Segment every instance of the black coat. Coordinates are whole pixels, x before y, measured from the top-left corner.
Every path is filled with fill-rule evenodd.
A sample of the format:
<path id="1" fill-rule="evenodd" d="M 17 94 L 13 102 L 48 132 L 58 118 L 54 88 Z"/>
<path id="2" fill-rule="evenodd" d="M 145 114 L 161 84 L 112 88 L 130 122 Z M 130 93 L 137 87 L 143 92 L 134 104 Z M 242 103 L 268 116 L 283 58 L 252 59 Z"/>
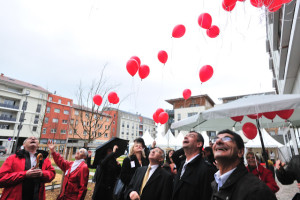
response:
<path id="1" fill-rule="evenodd" d="M 286 168 L 287 169 L 284 169 L 276 170 L 276 175 L 278 179 L 281 183 L 285 185 L 290 184 L 291 184 L 296 180 L 299 184 L 300 182 L 300 155 L 297 155 L 291 158 L 290 162 Z"/>
<path id="2" fill-rule="evenodd" d="M 242 162 L 237 167 L 232 173 L 222 187 L 220 187 L 218 192 L 218 185 L 216 181 L 212 182 L 213 194 L 210 200 L 276 200 L 276 196 L 266 184 L 260 180 L 254 175 L 252 173 L 248 173 L 248 171 Z"/>
<path id="3" fill-rule="evenodd" d="M 129 185 L 130 181 L 134 174 L 137 168 L 141 167 L 141 166 L 136 156 L 134 155 L 133 155 L 129 157 L 126 157 L 123 161 L 120 177 L 122 181 L 126 186 Z M 149 163 L 147 159 L 142 157 L 141 162 L 142 160 L 142 166 L 148 166 Z M 132 167 L 131 165 L 131 161 L 132 162 L 136 163 L 134 165 L 136 166 Z"/>
<path id="4" fill-rule="evenodd" d="M 99 166 L 100 164 L 99 170 L 95 175 L 96 182 L 93 195 L 92 198 L 94 200 L 100 200 L 98 199 L 105 200 L 111 200 L 113 199 L 112 195 L 115 183 L 120 173 L 121 167 L 117 162 L 113 152 L 109 154 L 102 160 L 100 161 Z"/>
<path id="5" fill-rule="evenodd" d="M 147 182 L 143 190 L 142 195 L 139 200 L 169 200 L 171 199 L 172 191 L 172 175 L 165 170 L 163 169 L 159 166 L 152 175 Z M 147 166 L 145 166 L 137 169 L 134 175 L 131 180 L 130 184 L 125 192 L 125 199 L 126 199 L 130 200 L 129 195 L 132 191 L 136 191 L 139 195 L 140 194 L 140 190 L 143 180 L 145 174 L 147 170 Z"/>
<path id="6" fill-rule="evenodd" d="M 212 194 L 212 190 L 210 185 L 214 178 L 214 174 L 216 171 L 211 164 L 206 161 L 202 158 L 201 153 L 187 165 L 184 173 L 182 177 L 180 178 L 181 173 L 184 162 L 183 160 L 176 176 L 174 180 L 174 186 L 172 198 L 174 200 L 209 200 Z"/>

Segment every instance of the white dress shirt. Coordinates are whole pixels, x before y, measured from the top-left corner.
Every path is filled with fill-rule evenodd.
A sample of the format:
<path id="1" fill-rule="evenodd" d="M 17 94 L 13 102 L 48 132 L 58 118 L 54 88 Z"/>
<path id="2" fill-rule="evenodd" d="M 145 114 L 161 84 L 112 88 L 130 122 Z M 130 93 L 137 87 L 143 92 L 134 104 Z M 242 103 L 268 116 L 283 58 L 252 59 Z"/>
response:
<path id="1" fill-rule="evenodd" d="M 218 190 L 219 192 L 219 188 L 223 186 L 223 185 L 227 180 L 232 173 L 236 168 L 233 169 L 227 172 L 222 175 L 220 175 L 220 171 L 217 171 L 214 175 L 215 180 L 218 185 Z"/>
<path id="2" fill-rule="evenodd" d="M 31 166 L 31 168 L 36 166 L 37 163 L 35 154 L 34 153 L 30 153 L 29 151 L 30 156 Z"/>
<path id="3" fill-rule="evenodd" d="M 84 162 L 84 159 L 79 159 L 81 160 L 75 160 L 73 164 L 72 165 L 70 173 L 71 173 L 82 163 L 80 162 Z M 67 170 L 65 174 L 66 175 L 67 175 L 69 170 Z"/>
<path id="4" fill-rule="evenodd" d="M 182 168 L 180 178 L 181 178 L 185 171 L 187 164 L 191 162 L 193 160 L 198 156 L 200 155 L 198 154 L 193 157 L 188 161 L 186 160 Z"/>
<path id="5" fill-rule="evenodd" d="M 151 168 L 149 172 L 149 176 L 147 181 L 148 181 L 155 171 L 159 166 L 160 165 L 150 165 Z M 148 165 L 148 167 L 149 167 L 149 166 Z"/>

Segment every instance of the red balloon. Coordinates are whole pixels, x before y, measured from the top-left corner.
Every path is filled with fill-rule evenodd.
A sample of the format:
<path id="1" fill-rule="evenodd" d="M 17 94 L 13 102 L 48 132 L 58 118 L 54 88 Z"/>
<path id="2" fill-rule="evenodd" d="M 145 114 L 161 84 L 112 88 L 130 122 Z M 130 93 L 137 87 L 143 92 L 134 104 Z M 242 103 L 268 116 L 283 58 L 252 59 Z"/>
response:
<path id="1" fill-rule="evenodd" d="M 159 120 L 157 115 L 156 114 L 155 112 L 153 115 L 153 120 L 157 123 L 159 123 Z"/>
<path id="2" fill-rule="evenodd" d="M 114 104 L 118 104 L 119 102 L 119 97 L 117 96 L 113 101 L 112 103 Z"/>
<path id="3" fill-rule="evenodd" d="M 242 128 L 244 134 L 247 138 L 251 140 L 255 138 L 257 134 L 257 129 L 255 125 L 253 123 L 249 122 L 247 123 L 245 123 Z"/>
<path id="4" fill-rule="evenodd" d="M 93 102 L 97 105 L 100 106 L 102 102 L 102 97 L 101 96 L 97 94 L 97 96 L 96 94 L 93 98 Z"/>
<path id="5" fill-rule="evenodd" d="M 257 113 L 259 114 L 254 114 L 246 115 L 250 118 L 253 119 L 257 119 L 262 117 L 262 113 Z"/>
<path id="6" fill-rule="evenodd" d="M 245 0 L 237 0 L 241 2 L 247 1 Z"/>
<path id="7" fill-rule="evenodd" d="M 264 112 L 266 113 L 262 113 L 264 117 L 266 117 L 268 119 L 273 120 L 276 116 L 276 112 Z"/>
<path id="8" fill-rule="evenodd" d="M 155 113 L 156 113 L 157 117 L 158 117 L 161 112 L 164 112 L 164 109 L 160 108 L 158 108 Z"/>
<path id="9" fill-rule="evenodd" d="M 210 14 L 206 13 L 202 13 L 198 18 L 198 22 L 199 26 L 205 29 L 209 29 L 211 26 L 212 22 L 212 18 Z"/>
<path id="10" fill-rule="evenodd" d="M 223 0 L 222 5 L 223 3 L 225 7 L 230 7 L 236 4 L 237 0 Z"/>
<path id="11" fill-rule="evenodd" d="M 232 4 L 231 6 L 227 6 L 223 3 L 222 2 L 222 6 L 224 10 L 229 12 L 233 10 L 236 4 Z"/>
<path id="12" fill-rule="evenodd" d="M 206 65 L 202 67 L 199 72 L 200 81 L 203 82 L 205 82 L 211 78 L 213 74 L 213 69 L 210 65 Z"/>
<path id="13" fill-rule="evenodd" d="M 255 7 L 259 8 L 263 6 L 263 1 L 261 0 L 250 0 L 250 3 Z"/>
<path id="14" fill-rule="evenodd" d="M 167 62 L 168 56 L 167 52 L 163 50 L 159 51 L 158 55 L 158 59 L 161 63 L 165 64 Z"/>
<path id="15" fill-rule="evenodd" d="M 139 68 L 139 65 L 137 61 L 133 59 L 129 59 L 131 60 L 128 60 L 126 67 L 128 72 L 131 76 L 134 76 L 137 72 Z"/>
<path id="16" fill-rule="evenodd" d="M 292 115 L 294 111 L 294 109 L 289 109 L 291 110 L 286 110 L 276 111 L 276 114 L 281 118 L 286 120 L 290 118 Z"/>
<path id="17" fill-rule="evenodd" d="M 206 32 L 207 34 L 210 38 L 214 38 L 218 36 L 220 32 L 219 28 L 217 28 L 219 27 L 214 25 L 212 26 L 208 29 L 207 30 Z"/>
<path id="18" fill-rule="evenodd" d="M 244 116 L 234 116 L 236 117 L 231 117 L 231 119 L 237 122 L 241 122 L 242 121 Z"/>
<path id="19" fill-rule="evenodd" d="M 110 92 L 108 95 L 108 100 L 109 102 L 115 104 L 113 103 L 117 101 L 116 100 L 118 97 L 117 93 L 115 92 Z"/>
<path id="20" fill-rule="evenodd" d="M 190 98 L 191 94 L 191 90 L 189 89 L 185 89 L 183 92 L 183 98 L 186 100 Z"/>
<path id="21" fill-rule="evenodd" d="M 129 59 L 133 59 L 138 62 L 139 67 L 141 64 L 140 58 L 136 56 L 133 56 Z"/>
<path id="22" fill-rule="evenodd" d="M 283 5 L 279 5 L 275 7 L 271 7 L 271 5 L 268 9 L 269 12 L 274 12 L 278 11 L 281 7 Z"/>
<path id="23" fill-rule="evenodd" d="M 184 35 L 186 30 L 184 25 L 180 24 L 178 25 L 176 25 L 173 30 L 172 35 L 174 38 L 180 38 Z"/>
<path id="24" fill-rule="evenodd" d="M 158 117 L 160 123 L 163 124 L 164 124 L 168 121 L 169 117 L 168 113 L 164 112 L 161 112 Z"/>
<path id="25" fill-rule="evenodd" d="M 282 1 L 283 0 L 267 0 L 269 1 L 264 1 L 264 4 L 268 4 L 268 6 L 265 6 L 268 8 L 269 12 L 274 12 L 280 9 L 282 4 L 283 4 Z"/>
<path id="26" fill-rule="evenodd" d="M 146 65 L 141 65 L 139 69 L 139 72 L 138 72 L 141 79 L 142 79 L 146 78 L 149 74 L 150 72 L 150 68 Z"/>

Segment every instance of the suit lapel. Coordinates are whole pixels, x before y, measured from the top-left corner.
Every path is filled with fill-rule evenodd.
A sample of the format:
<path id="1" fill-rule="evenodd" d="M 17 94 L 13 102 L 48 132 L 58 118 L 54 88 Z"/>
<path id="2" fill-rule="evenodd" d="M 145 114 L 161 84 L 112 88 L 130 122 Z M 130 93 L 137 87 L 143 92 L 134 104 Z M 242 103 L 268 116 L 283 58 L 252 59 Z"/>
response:
<path id="1" fill-rule="evenodd" d="M 77 172 L 84 163 L 84 161 L 82 161 L 76 169 L 72 172 L 69 174 L 73 174 L 73 173 Z M 72 166 L 71 165 L 71 167 L 72 167 Z M 71 168 L 70 169 L 71 171 Z"/>
<path id="2" fill-rule="evenodd" d="M 152 183 L 155 179 L 159 178 L 161 171 L 160 172 L 161 169 L 159 165 L 158 167 L 151 176 L 147 182 L 145 186 L 146 187 Z"/>

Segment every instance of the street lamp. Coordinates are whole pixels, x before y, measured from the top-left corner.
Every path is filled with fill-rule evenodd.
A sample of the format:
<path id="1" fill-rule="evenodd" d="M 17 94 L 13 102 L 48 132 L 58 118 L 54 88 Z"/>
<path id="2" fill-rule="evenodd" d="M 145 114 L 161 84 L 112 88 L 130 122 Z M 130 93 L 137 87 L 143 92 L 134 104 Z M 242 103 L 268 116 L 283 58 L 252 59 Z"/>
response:
<path id="1" fill-rule="evenodd" d="M 27 98 L 30 93 L 31 92 L 27 90 L 25 94 L 21 94 L 20 96 L 25 96 L 25 101 L 23 102 L 22 111 L 21 115 L 19 120 L 20 124 L 18 127 L 18 131 L 16 139 L 14 148 L 13 153 L 16 153 L 19 137 L 20 132 L 22 127 L 22 124 L 25 119 L 25 111 L 27 108 L 27 103 L 28 105 Z M 14 137 L 13 135 L 13 142 L 15 138 Z"/>

